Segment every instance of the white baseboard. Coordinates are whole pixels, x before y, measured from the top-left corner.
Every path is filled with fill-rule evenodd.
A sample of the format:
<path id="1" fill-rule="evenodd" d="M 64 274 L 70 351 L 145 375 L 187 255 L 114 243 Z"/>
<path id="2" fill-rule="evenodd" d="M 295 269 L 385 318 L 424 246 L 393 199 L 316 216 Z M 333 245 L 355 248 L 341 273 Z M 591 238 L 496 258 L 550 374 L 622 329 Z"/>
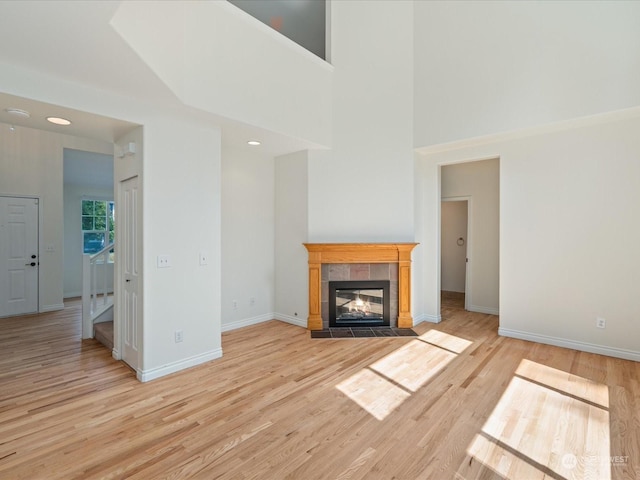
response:
<path id="1" fill-rule="evenodd" d="M 468 309 L 469 311 L 479 313 L 495 315 L 499 315 L 499 309 L 497 308 L 483 307 L 482 306 L 470 305 Z"/>
<path id="2" fill-rule="evenodd" d="M 121 356 L 118 350 L 114 347 L 112 350 L 112 357 L 116 360 L 121 360 Z"/>
<path id="3" fill-rule="evenodd" d="M 197 355 L 159 367 L 147 370 L 137 370 L 137 377 L 140 382 L 145 382 L 159 378 L 191 367 L 217 359 L 222 357 L 222 348 L 217 348 L 217 349 Z"/>
<path id="4" fill-rule="evenodd" d="M 307 329 L 307 322 L 306 320 L 296 316 L 292 316 L 284 314 L 279 313 L 275 313 L 275 319 L 280 321 L 301 327 Z"/>
<path id="5" fill-rule="evenodd" d="M 221 327 L 222 332 L 225 332 L 261 323 L 272 320 L 276 317 L 274 313 L 268 313 L 262 315 L 227 323 L 223 323 Z"/>
<path id="6" fill-rule="evenodd" d="M 618 358 L 640 362 L 640 352 L 577 341 L 516 330 L 506 329 L 501 327 L 498 331 L 499 335 L 507 337 L 540 343 L 566 348 Z"/>
<path id="7" fill-rule="evenodd" d="M 45 305 L 40 308 L 39 312 L 42 313 L 62 310 L 64 309 L 64 305 L 62 302 L 61 304 Z"/>
<path id="8" fill-rule="evenodd" d="M 69 299 L 82 297 L 82 291 L 72 291 L 70 292 L 64 292 L 63 295 L 63 299 Z M 107 291 L 107 293 L 111 295 L 114 294 L 113 288 Z"/>
<path id="9" fill-rule="evenodd" d="M 440 323 L 442 319 L 441 315 L 432 315 L 424 313 L 418 315 L 413 318 L 413 325 L 415 326 L 422 322 L 439 323 Z"/>

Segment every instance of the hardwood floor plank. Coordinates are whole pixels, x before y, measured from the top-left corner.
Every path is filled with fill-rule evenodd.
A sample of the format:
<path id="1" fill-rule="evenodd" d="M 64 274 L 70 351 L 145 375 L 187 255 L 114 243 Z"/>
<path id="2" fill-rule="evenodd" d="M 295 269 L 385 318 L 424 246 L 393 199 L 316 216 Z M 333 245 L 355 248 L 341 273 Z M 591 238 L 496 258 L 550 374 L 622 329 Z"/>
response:
<path id="1" fill-rule="evenodd" d="M 597 475 L 614 480 L 640 479 L 640 367 L 638 363 L 497 336 L 498 317 L 444 307 L 442 324 L 419 324 L 414 330 L 424 336 L 343 340 L 310 339 L 306 330 L 274 320 L 223 334 L 223 358 L 142 385 L 129 368 L 111 358 L 110 352 L 92 340 L 81 340 L 79 301 L 58 312 L 0 320 L 0 479 L 148 479 L 152 478 L 358 480 L 570 478 L 577 475 Z M 604 467 L 584 466 L 587 456 L 606 457 Z M 573 467 L 562 458 L 566 452 L 575 452 L 583 464 Z M 398 392 L 398 403 L 384 407 L 391 390 Z"/>

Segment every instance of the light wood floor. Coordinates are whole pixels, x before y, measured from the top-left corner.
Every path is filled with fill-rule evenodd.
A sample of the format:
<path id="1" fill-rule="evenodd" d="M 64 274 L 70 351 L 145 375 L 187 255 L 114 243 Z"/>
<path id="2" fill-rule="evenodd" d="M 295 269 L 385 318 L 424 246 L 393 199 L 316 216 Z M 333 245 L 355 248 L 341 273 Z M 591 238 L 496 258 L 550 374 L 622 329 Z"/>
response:
<path id="1" fill-rule="evenodd" d="M 465 305 L 465 293 L 446 291 L 442 290 L 441 293 L 441 309 L 464 309 Z"/>
<path id="2" fill-rule="evenodd" d="M 224 358 L 145 384 L 138 383 L 129 369 L 111 358 L 108 351 L 93 340 L 81 341 L 79 303 L 72 304 L 62 312 L 0 320 L 0 479 L 77 479 L 120 478 L 143 479 L 169 478 L 236 479 L 516 479 L 549 478 L 640 479 L 640 364 L 496 336 L 497 317 L 443 309 L 444 320 L 440 325 L 422 324 L 416 328 L 421 338 L 311 339 L 305 329 L 273 321 L 223 334 Z"/>

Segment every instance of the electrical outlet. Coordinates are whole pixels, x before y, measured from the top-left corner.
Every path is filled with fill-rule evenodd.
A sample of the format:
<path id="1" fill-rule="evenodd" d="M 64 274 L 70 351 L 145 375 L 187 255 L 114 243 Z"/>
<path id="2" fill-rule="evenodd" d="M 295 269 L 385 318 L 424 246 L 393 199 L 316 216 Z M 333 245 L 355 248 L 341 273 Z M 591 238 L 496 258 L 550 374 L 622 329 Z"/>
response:
<path id="1" fill-rule="evenodd" d="M 158 255 L 157 258 L 157 268 L 167 268 L 171 266 L 171 259 L 169 255 Z"/>
<path id="2" fill-rule="evenodd" d="M 238 306 L 238 304 L 237 300 L 233 300 L 232 303 L 232 308 L 235 310 L 237 310 Z"/>
<path id="3" fill-rule="evenodd" d="M 596 327 L 599 328 L 604 329 L 606 326 L 606 321 L 604 318 L 598 317 L 596 320 Z"/>
<path id="4" fill-rule="evenodd" d="M 174 334 L 175 338 L 175 343 L 178 343 L 183 342 L 183 331 L 181 330 L 176 330 Z"/>
<path id="5" fill-rule="evenodd" d="M 255 304 L 256 302 L 254 297 L 251 297 L 249 300 L 249 306 L 251 307 L 255 306 Z"/>

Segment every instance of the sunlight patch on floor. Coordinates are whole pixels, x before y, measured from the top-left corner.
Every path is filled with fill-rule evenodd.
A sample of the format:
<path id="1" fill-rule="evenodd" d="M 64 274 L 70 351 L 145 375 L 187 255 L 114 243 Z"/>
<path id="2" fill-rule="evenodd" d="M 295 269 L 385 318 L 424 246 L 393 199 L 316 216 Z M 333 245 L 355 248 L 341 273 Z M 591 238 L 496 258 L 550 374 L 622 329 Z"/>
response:
<path id="1" fill-rule="evenodd" d="M 421 340 L 428 343 L 459 354 L 461 353 L 474 342 L 436 330 L 431 329 L 424 334 L 418 337 Z"/>
<path id="2" fill-rule="evenodd" d="M 463 478 L 475 478 L 484 465 L 507 479 L 555 477 L 559 476 L 566 479 L 594 478 L 600 480 L 609 480 L 611 476 L 610 459 L 609 412 L 606 407 L 609 403 L 607 386 L 530 361 L 523 360 L 481 431 L 473 440 L 467 451 L 471 458 L 463 463 L 458 472 Z"/>
<path id="3" fill-rule="evenodd" d="M 598 405 L 605 408 L 609 408 L 609 395 L 608 386 L 590 380 L 564 371 L 541 365 L 537 363 L 523 359 L 515 373 L 520 376 L 525 378 L 552 388 L 580 398 Z"/>
<path id="4" fill-rule="evenodd" d="M 376 418 L 381 421 L 413 393 L 422 387 L 441 371 L 473 342 L 438 331 L 433 330 L 411 341 L 353 375 L 335 387 Z"/>
<path id="5" fill-rule="evenodd" d="M 369 369 L 362 369 L 361 371 L 353 375 L 346 380 L 337 385 L 337 388 L 378 420 L 382 420 L 407 398 L 410 396 L 410 393 L 395 385 Z"/>
<path id="6" fill-rule="evenodd" d="M 370 368 L 412 392 L 416 391 L 440 371 L 452 360 L 458 355 L 418 340 L 414 340 L 378 361 L 372 364 Z"/>

